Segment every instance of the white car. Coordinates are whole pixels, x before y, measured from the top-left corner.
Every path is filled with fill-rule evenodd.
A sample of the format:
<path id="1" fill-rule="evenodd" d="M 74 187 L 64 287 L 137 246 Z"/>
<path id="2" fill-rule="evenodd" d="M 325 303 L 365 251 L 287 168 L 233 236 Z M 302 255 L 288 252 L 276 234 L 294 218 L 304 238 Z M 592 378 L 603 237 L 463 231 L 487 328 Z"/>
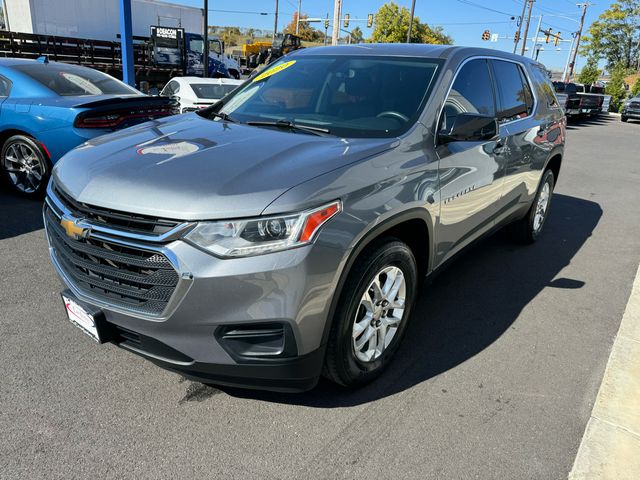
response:
<path id="1" fill-rule="evenodd" d="M 243 80 L 223 78 L 178 77 L 175 77 L 168 82 L 159 95 L 172 97 L 179 101 L 181 113 L 195 111 L 209 106 L 215 103 L 244 82 Z"/>

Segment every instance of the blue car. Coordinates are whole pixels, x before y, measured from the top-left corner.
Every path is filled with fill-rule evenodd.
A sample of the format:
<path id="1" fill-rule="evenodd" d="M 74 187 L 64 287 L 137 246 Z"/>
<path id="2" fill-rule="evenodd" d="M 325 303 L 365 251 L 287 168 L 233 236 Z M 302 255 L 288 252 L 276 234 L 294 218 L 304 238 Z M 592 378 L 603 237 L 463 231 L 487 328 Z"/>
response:
<path id="1" fill-rule="evenodd" d="M 66 152 L 92 138 L 149 120 L 174 114 L 176 110 L 175 102 L 169 98 L 147 96 L 107 74 L 85 67 L 49 61 L 43 57 L 37 60 L 0 58 L 0 170 L 10 186 L 21 194 L 30 197 L 38 197 L 43 194 L 53 166 Z"/>

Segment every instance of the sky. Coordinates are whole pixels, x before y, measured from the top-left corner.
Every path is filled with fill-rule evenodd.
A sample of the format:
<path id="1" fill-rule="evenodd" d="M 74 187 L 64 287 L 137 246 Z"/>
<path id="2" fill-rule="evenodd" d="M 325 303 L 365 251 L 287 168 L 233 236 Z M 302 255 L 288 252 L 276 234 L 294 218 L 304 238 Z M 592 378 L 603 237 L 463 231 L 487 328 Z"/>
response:
<path id="1" fill-rule="evenodd" d="M 445 32 L 452 37 L 455 45 L 478 46 L 513 51 L 513 37 L 517 29 L 516 21 L 509 18 L 520 16 L 524 0 L 416 0 L 415 15 L 424 23 L 442 26 Z M 572 0 L 536 0 L 534 4 L 529 37 L 538 25 L 539 15 L 542 15 L 542 29 L 550 28 L 555 32 L 562 31 L 562 38 L 568 40 L 555 47 L 550 43 L 544 45 L 545 50 L 540 52 L 539 60 L 551 69 L 562 70 L 569 54 L 571 33 L 577 31 L 581 9 Z M 272 30 L 274 22 L 275 0 L 209 0 L 209 25 L 236 26 Z M 385 0 L 343 0 L 343 15 L 348 12 L 351 18 L 350 29 L 359 25 L 367 38 L 373 30 L 366 27 L 367 14 L 376 12 Z M 301 12 L 312 17 L 333 17 L 333 0 L 302 0 Z M 299 0 L 279 0 L 279 30 L 289 23 Z M 612 2 L 601 0 L 587 8 L 585 22 L 585 33 L 590 25 Z M 202 8 L 203 0 L 163 0 Z M 481 41 L 484 29 L 499 35 L 499 40 L 494 42 Z M 396 0 L 397 4 L 410 8 L 412 0 Z M 577 60 L 577 70 L 586 62 L 582 57 Z M 260 15 L 262 11 L 269 15 Z M 502 38 L 508 35 L 511 39 Z M 324 27 L 320 24 L 316 24 L 320 28 Z"/>

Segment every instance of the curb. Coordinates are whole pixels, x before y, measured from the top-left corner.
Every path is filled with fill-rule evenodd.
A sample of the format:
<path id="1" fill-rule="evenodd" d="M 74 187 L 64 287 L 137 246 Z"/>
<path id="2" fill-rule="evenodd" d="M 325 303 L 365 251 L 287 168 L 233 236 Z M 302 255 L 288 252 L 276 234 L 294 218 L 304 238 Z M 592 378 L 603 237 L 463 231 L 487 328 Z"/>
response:
<path id="1" fill-rule="evenodd" d="M 609 358 L 601 385 L 572 469 L 569 475 L 569 480 L 636 480 L 640 478 L 640 267 L 637 272 L 624 315 Z"/>

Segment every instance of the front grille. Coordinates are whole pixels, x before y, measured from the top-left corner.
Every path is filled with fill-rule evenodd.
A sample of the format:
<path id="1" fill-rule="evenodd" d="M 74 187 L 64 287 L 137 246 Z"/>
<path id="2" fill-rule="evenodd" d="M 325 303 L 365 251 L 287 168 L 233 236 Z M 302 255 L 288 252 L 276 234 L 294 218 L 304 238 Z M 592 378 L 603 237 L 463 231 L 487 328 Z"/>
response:
<path id="1" fill-rule="evenodd" d="M 89 220 L 91 223 L 98 224 L 135 233 L 150 233 L 160 235 L 176 227 L 180 222 L 175 220 L 165 219 L 143 215 L 132 214 L 100 207 L 91 206 L 73 199 L 54 184 L 53 191 L 60 202 L 77 218 L 83 218 Z"/>
<path id="2" fill-rule="evenodd" d="M 91 298 L 143 314 L 156 316 L 162 314 L 175 290 L 179 280 L 178 274 L 168 259 L 156 250 L 123 245 L 117 241 L 94 237 L 90 234 L 85 238 L 71 238 L 61 226 L 59 217 L 46 202 L 44 212 L 49 240 L 59 266 L 77 288 Z"/>

